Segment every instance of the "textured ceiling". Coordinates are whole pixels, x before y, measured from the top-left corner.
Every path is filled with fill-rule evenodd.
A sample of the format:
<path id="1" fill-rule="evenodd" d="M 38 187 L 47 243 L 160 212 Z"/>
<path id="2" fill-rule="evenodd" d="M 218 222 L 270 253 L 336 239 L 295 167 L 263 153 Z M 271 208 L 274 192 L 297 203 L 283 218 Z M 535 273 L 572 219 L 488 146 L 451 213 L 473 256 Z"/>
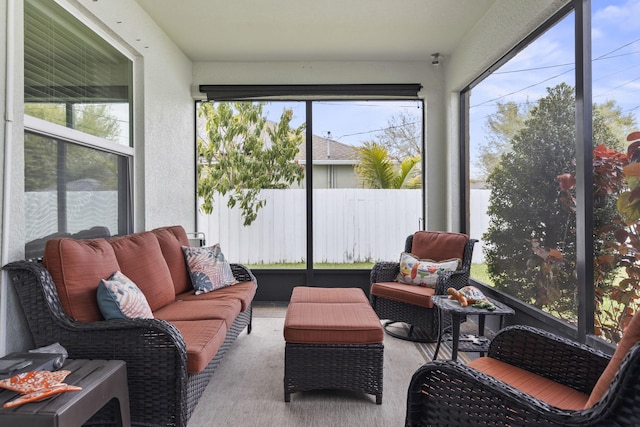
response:
<path id="1" fill-rule="evenodd" d="M 194 61 L 422 61 L 430 59 L 430 54 L 437 52 L 448 54 L 452 52 L 465 35 L 493 4 L 494 0 L 255 0 L 136 0 L 187 56 Z"/>

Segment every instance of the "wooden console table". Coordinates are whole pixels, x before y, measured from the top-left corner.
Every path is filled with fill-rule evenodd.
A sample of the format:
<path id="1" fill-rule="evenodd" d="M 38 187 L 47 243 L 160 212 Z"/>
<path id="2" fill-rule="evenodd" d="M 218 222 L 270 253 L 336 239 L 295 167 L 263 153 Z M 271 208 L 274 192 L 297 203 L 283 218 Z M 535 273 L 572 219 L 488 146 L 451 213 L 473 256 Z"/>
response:
<path id="1" fill-rule="evenodd" d="M 109 402 L 116 398 L 116 424 L 122 427 L 130 427 L 130 420 L 129 399 L 127 382 L 126 365 L 123 361 L 115 360 L 67 360 L 62 368 L 71 371 L 64 381 L 65 383 L 82 387 L 81 391 L 66 392 L 38 402 L 32 402 L 11 408 L 3 408 L 4 403 L 17 397 L 18 393 L 0 388 L 0 426 L 7 427 L 44 426 L 57 427 L 80 427 Z"/>

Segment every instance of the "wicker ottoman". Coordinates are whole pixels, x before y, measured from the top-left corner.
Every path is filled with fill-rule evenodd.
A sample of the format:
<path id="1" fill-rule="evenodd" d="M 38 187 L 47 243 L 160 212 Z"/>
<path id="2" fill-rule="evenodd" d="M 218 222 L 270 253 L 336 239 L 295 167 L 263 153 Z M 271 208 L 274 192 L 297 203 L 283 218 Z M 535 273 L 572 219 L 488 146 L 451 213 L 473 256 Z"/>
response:
<path id="1" fill-rule="evenodd" d="M 358 288 L 324 288 L 296 287 L 293 291 L 285 319 L 284 331 L 285 345 L 285 362 L 284 385 L 285 402 L 289 402 L 291 393 L 305 391 L 324 389 L 339 389 L 362 392 L 375 395 L 377 405 L 382 403 L 383 371 L 383 330 L 379 319 L 371 307 L 363 291 Z"/>

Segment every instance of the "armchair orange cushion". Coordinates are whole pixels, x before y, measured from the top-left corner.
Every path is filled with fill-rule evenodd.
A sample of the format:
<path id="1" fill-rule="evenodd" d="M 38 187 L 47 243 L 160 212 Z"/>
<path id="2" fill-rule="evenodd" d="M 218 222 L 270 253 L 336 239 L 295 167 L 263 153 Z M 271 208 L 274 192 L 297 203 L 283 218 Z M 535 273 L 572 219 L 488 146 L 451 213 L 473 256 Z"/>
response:
<path id="1" fill-rule="evenodd" d="M 464 252 L 466 244 L 469 239 L 467 235 L 459 233 L 426 231 L 419 231 L 413 234 L 411 253 L 420 259 L 429 259 L 438 262 L 454 258 L 463 259 Z"/>

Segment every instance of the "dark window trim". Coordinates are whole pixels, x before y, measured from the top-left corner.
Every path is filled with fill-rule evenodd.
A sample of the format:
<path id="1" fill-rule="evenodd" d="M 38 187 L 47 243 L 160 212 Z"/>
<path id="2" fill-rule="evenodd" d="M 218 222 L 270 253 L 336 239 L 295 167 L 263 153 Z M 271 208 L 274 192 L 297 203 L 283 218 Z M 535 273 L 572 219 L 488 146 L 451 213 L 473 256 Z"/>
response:
<path id="1" fill-rule="evenodd" d="M 200 93 L 206 93 L 208 101 L 233 101 L 249 99 L 258 99 L 284 97 L 297 97 L 300 101 L 314 97 L 347 97 L 351 99 L 355 97 L 364 97 L 373 99 L 392 98 L 418 98 L 418 93 L 422 88 L 421 84 L 338 84 L 316 85 L 216 85 L 199 85 Z"/>

